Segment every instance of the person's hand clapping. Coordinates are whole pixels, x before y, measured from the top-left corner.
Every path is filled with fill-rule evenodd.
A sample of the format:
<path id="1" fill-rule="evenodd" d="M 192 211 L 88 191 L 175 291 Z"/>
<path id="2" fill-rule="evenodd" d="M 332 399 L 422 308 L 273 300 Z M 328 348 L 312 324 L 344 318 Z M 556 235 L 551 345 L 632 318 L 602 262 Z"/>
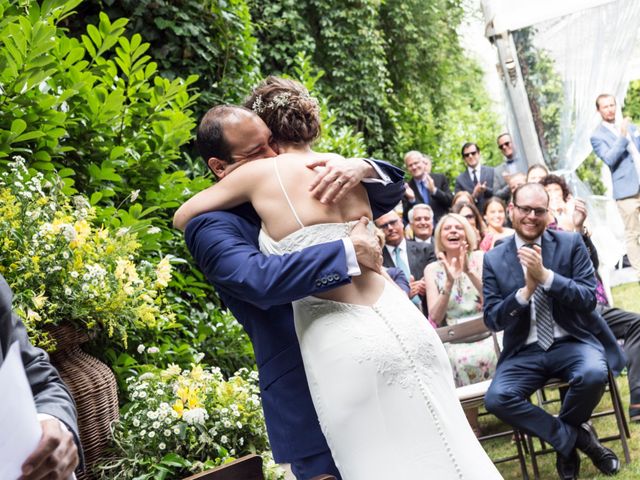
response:
<path id="1" fill-rule="evenodd" d="M 527 247 L 520 248 L 517 253 L 521 265 L 525 267 L 526 271 L 525 280 L 525 287 L 528 291 L 526 296 L 531 296 L 539 284 L 544 283 L 550 273 L 544 266 L 542 262 L 541 249 L 539 245 L 535 245 L 531 248 Z"/>
<path id="2" fill-rule="evenodd" d="M 574 208 L 572 216 L 572 219 L 574 226 L 575 231 L 582 232 L 584 227 L 584 223 L 586 219 L 587 215 L 587 211 L 586 204 L 583 199 L 576 198 L 574 201 Z"/>
<path id="3" fill-rule="evenodd" d="M 354 158 L 346 159 L 340 155 L 330 154 L 325 154 L 327 155 L 307 163 L 307 168 L 316 169 L 316 176 L 308 188 L 313 196 L 325 204 L 335 203 L 340 201 L 350 190 L 361 182 L 363 178 L 376 175 L 375 171 L 368 162 L 362 159 Z"/>
<path id="4" fill-rule="evenodd" d="M 414 203 L 416 198 L 415 193 L 411 187 L 405 182 L 404 186 L 405 190 L 404 195 L 410 203 Z"/>
<path id="5" fill-rule="evenodd" d="M 628 133 L 628 128 L 631 123 L 631 118 L 627 116 L 628 117 L 624 117 L 621 123 L 620 128 L 621 136 L 626 137 Z"/>
<path id="6" fill-rule="evenodd" d="M 484 193 L 487 189 L 487 185 L 486 182 L 481 183 L 477 183 L 474 188 L 472 194 L 473 198 L 477 198 L 484 194 Z"/>
<path id="7" fill-rule="evenodd" d="M 79 463 L 78 451 L 72 433 L 56 418 L 41 420 L 42 436 L 36 449 L 24 462 L 22 468 L 22 475 L 19 480 L 37 480 L 41 479 L 62 480 L 67 480 L 71 475 Z"/>

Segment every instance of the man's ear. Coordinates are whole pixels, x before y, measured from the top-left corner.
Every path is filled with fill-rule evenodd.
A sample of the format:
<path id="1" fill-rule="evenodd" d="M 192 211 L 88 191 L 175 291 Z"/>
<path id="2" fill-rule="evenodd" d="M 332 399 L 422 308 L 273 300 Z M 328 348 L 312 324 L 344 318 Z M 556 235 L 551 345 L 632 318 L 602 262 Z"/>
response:
<path id="1" fill-rule="evenodd" d="M 209 168 L 218 179 L 223 178 L 225 174 L 225 170 L 229 163 L 216 157 L 210 157 L 207 162 Z"/>

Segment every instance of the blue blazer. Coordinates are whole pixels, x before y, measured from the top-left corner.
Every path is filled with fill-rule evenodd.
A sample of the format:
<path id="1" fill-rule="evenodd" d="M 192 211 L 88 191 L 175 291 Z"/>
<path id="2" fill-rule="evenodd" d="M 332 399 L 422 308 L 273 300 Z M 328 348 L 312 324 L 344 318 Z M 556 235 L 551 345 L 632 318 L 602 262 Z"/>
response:
<path id="1" fill-rule="evenodd" d="M 302 251 L 280 256 L 265 256 L 258 249 L 260 219 L 250 204 L 244 204 L 232 210 L 206 213 L 191 220 L 186 227 L 185 238 L 189 249 L 199 267 L 217 291 L 221 299 L 243 326 L 252 342 L 258 368 L 262 403 L 269 437 L 275 461 L 279 463 L 289 462 L 327 450 L 327 445 L 311 400 L 293 321 L 291 302 L 350 282 L 343 244 L 340 240 L 310 247 Z M 404 193 L 402 170 L 382 162 L 376 162 L 391 178 L 393 183 L 387 186 L 377 183 L 365 183 L 375 218 L 393 209 Z"/>
<path id="2" fill-rule="evenodd" d="M 482 213 L 486 199 L 491 198 L 494 194 L 494 181 L 495 173 L 492 167 L 481 165 L 480 168 L 480 172 L 479 183 L 486 183 L 487 187 L 483 195 L 475 200 L 476 205 L 481 213 Z M 462 190 L 472 193 L 475 186 L 467 168 L 465 163 L 465 170 L 456 178 L 455 187 L 455 194 Z"/>
<path id="3" fill-rule="evenodd" d="M 612 332 L 602 317 L 594 311 L 596 304 L 595 290 L 596 284 L 593 266 L 581 236 L 577 233 L 546 230 L 542 238 L 544 266 L 554 272 L 554 278 L 548 293 L 551 299 L 553 319 L 573 337 L 596 348 L 605 354 L 610 368 L 616 375 L 625 367 L 626 359 Z M 517 354 L 524 346 L 530 329 L 530 307 L 520 305 L 515 297 L 517 290 L 525 285 L 524 273 L 516 253 L 515 237 L 511 237 L 485 254 L 483 270 L 484 319 L 487 326 L 494 331 L 504 330 L 503 349 L 498 363 Z"/>
<path id="4" fill-rule="evenodd" d="M 590 140 L 594 151 L 598 157 L 602 159 L 607 165 L 611 171 L 613 188 L 613 193 L 614 199 L 618 200 L 634 196 L 640 191 L 640 185 L 638 176 L 633 159 L 627 148 L 629 144 L 629 140 L 625 137 L 615 135 L 608 129 L 604 125 L 600 124 L 593 134 Z M 640 133 L 634 125 L 629 125 L 629 132 L 632 139 L 640 152 Z"/>

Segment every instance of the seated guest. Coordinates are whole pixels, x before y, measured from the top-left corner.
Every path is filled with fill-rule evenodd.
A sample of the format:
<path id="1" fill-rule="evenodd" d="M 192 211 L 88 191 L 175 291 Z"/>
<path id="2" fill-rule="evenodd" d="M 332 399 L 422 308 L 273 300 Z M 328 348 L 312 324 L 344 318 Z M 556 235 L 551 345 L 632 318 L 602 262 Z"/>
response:
<path id="1" fill-rule="evenodd" d="M 22 467 L 22 480 L 31 480 L 48 478 L 69 479 L 80 460 L 79 443 L 75 405 L 71 395 L 55 369 L 50 363 L 47 354 L 42 350 L 33 346 L 29 341 L 24 324 L 12 311 L 12 293 L 5 279 L 0 275 L 0 366 L 13 342 L 18 342 L 23 363 L 32 392 L 42 431 L 42 436 L 35 450 L 25 461 Z M 11 432 L 4 432 L 9 436 Z"/>
<path id="2" fill-rule="evenodd" d="M 408 219 L 410 223 L 413 234 L 413 239 L 417 242 L 425 242 L 431 244 L 431 240 L 434 226 L 434 222 L 433 211 L 429 205 L 423 204 L 416 204 L 408 213 Z"/>
<path id="3" fill-rule="evenodd" d="M 516 189 L 509 211 L 516 234 L 485 254 L 482 277 L 485 322 L 492 331 L 504 331 L 504 345 L 497 370 L 485 398 L 486 409 L 507 423 L 537 436 L 552 446 L 557 453 L 556 467 L 561 479 L 573 479 L 579 477 L 580 459 L 577 449 L 586 454 L 600 471 L 607 475 L 617 474 L 620 464 L 615 453 L 601 444 L 588 421 L 604 390 L 608 377 L 608 369 L 617 374 L 624 366 L 624 355 L 604 320 L 594 310 L 596 303 L 594 270 L 584 243 L 578 234 L 546 229 L 549 198 L 544 188 L 540 183 L 528 183 Z M 570 385 L 557 416 L 531 403 L 528 398 L 551 378 L 558 378 Z"/>
<path id="4" fill-rule="evenodd" d="M 483 219 L 475 204 L 467 202 L 458 202 L 451 210 L 452 213 L 460 214 L 462 216 L 467 220 L 474 229 L 477 239 L 480 240 L 484 237 L 486 227 Z"/>
<path id="5" fill-rule="evenodd" d="M 451 211 L 455 205 L 461 202 L 467 202 L 475 205 L 475 201 L 474 198 L 471 193 L 468 192 L 464 190 L 461 190 L 454 195 L 452 202 Z"/>
<path id="6" fill-rule="evenodd" d="M 557 175 L 549 174 L 538 181 L 545 187 L 549 198 L 549 210 L 558 227 L 564 230 L 570 231 L 574 231 L 574 226 L 573 215 L 575 207 L 573 198 L 570 190 L 567 184 L 563 178 Z"/>
<path id="7" fill-rule="evenodd" d="M 426 304 L 423 274 L 426 265 L 436 260 L 433 247 L 429 244 L 405 239 L 401 218 L 394 210 L 375 219 L 375 225 L 384 232 L 386 245 L 383 249 L 383 266 L 388 267 L 397 267 L 401 269 L 409 280 L 410 288 L 410 296 L 413 302 L 426 314 Z"/>
<path id="8" fill-rule="evenodd" d="M 497 240 L 501 239 L 514 234 L 514 229 L 505 226 L 506 214 L 506 207 L 501 198 L 493 197 L 486 202 L 483 217 L 487 225 L 484 236 L 480 244 L 480 249 L 486 252 L 492 248 Z"/>
<path id="9" fill-rule="evenodd" d="M 527 183 L 537 183 L 545 176 L 549 174 L 549 170 L 545 165 L 541 164 L 536 164 L 528 168 L 527 174 Z"/>
<path id="10" fill-rule="evenodd" d="M 582 199 L 575 199 L 572 206 L 565 202 L 572 196 L 570 190 L 563 178 L 555 175 L 548 175 L 539 182 L 544 186 L 550 196 L 560 196 L 555 200 L 556 206 L 560 211 L 566 211 L 568 216 L 573 222 L 569 226 L 566 221 L 562 224 L 557 222 L 558 227 L 563 229 L 582 233 L 586 245 L 596 272 L 597 287 L 596 292 L 597 305 L 596 309 L 606 321 L 616 338 L 624 341 L 623 347 L 627 357 L 628 380 L 630 395 L 629 416 L 632 422 L 640 422 L 640 314 L 616 308 L 610 306 L 597 270 L 599 266 L 599 260 L 597 251 L 584 227 L 587 216 L 587 209 Z"/>
<path id="11" fill-rule="evenodd" d="M 396 267 L 383 267 L 381 274 L 387 278 L 390 281 L 395 284 L 408 295 L 410 291 L 409 280 L 401 269 Z M 385 236 L 382 230 L 375 228 L 375 235 L 381 248 L 384 249 L 385 245 Z"/>
<path id="12" fill-rule="evenodd" d="M 483 253 L 477 249 L 476 234 L 468 221 L 460 214 L 448 214 L 443 217 L 436 227 L 434 238 L 438 261 L 430 264 L 425 269 L 425 277 L 430 318 L 437 325 L 452 325 L 466 321 L 471 317 L 482 313 L 482 269 Z M 497 359 L 492 336 L 483 340 L 471 343 L 449 343 L 445 344 L 453 370 L 455 383 L 458 387 L 475 383 L 491 378 L 496 369 Z M 477 416 L 478 410 L 474 408 L 466 411 L 467 417 L 476 435 L 480 434 Z"/>

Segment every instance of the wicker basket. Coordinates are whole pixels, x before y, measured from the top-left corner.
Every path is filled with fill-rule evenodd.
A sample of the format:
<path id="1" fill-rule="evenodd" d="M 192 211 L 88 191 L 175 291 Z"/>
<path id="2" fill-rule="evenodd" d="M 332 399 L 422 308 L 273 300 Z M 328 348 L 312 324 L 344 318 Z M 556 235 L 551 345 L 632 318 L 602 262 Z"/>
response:
<path id="1" fill-rule="evenodd" d="M 79 431 L 85 459 L 85 472 L 75 472 L 79 480 L 89 480 L 94 478 L 91 474 L 92 467 L 105 457 L 105 450 L 109 445 L 111 437 L 110 424 L 118 418 L 117 382 L 113 373 L 108 366 L 81 350 L 80 345 L 89 339 L 88 335 L 68 324 L 64 324 L 52 328 L 49 333 L 57 342 L 56 351 L 51 354 L 51 360 L 70 390 L 76 403 Z"/>

